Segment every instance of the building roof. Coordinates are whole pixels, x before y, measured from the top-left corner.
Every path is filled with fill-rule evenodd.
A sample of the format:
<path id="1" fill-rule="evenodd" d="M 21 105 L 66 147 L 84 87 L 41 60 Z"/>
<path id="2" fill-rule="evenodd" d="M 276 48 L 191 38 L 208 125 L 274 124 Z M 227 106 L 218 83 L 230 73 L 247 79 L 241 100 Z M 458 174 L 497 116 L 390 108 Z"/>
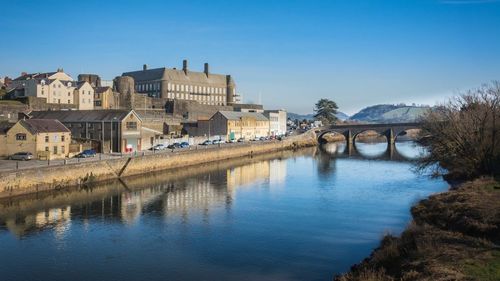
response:
<path id="1" fill-rule="evenodd" d="M 239 104 L 234 104 L 232 105 L 234 109 L 254 109 L 263 110 L 263 105 L 261 104 L 247 104 L 237 103 Z"/>
<path id="2" fill-rule="evenodd" d="M 19 123 L 28 130 L 33 133 L 44 133 L 65 132 L 70 132 L 70 130 L 66 127 L 59 121 L 54 119 L 28 119 L 24 120 L 20 120 Z"/>
<path id="3" fill-rule="evenodd" d="M 102 122 L 121 121 L 131 113 L 135 114 L 140 120 L 140 117 L 132 110 L 66 110 L 62 111 L 34 111 L 29 114 L 33 117 L 31 118 L 46 119 L 56 119 L 62 122 Z"/>
<path id="4" fill-rule="evenodd" d="M 26 73 L 14 79 L 13 81 L 19 81 L 31 79 L 39 79 L 48 78 L 53 75 L 57 73 L 58 72 L 48 72 L 46 73 L 29 73 L 31 74 Z"/>
<path id="5" fill-rule="evenodd" d="M 8 130 L 13 126 L 16 124 L 14 123 L 13 123 L 6 121 L 1 121 L 0 124 L 0 135 L 5 135 Z"/>
<path id="6" fill-rule="evenodd" d="M 218 113 L 222 114 L 226 119 L 231 120 L 240 120 L 240 118 L 245 117 L 250 117 L 260 121 L 268 121 L 268 117 L 267 119 L 263 114 L 254 112 L 245 112 L 227 111 L 218 111 Z"/>
<path id="7" fill-rule="evenodd" d="M 123 73 L 122 76 L 128 76 L 133 77 L 136 82 L 150 81 L 155 80 L 165 80 L 175 82 L 193 83 L 204 84 L 209 84 L 221 86 L 222 85 L 227 85 L 226 75 L 216 74 L 209 73 L 208 77 L 204 72 L 196 72 L 188 70 L 186 74 L 183 70 L 177 69 L 169 69 L 164 67 L 162 68 L 150 69 Z"/>
<path id="8" fill-rule="evenodd" d="M 103 93 L 109 90 L 110 89 L 112 88 L 108 87 L 95 87 L 94 89 L 95 93 L 99 93 L 97 94 Z"/>

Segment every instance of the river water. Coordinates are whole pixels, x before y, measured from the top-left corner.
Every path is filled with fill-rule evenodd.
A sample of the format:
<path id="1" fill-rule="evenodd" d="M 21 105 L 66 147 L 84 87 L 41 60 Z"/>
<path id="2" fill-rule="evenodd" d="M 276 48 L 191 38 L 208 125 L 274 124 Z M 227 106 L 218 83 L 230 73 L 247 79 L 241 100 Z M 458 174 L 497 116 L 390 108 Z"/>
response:
<path id="1" fill-rule="evenodd" d="M 203 166 L 151 174 L 83 189 L 76 188 L 0 201 L 0 280 L 121 280 L 330 280 L 335 274 L 348 270 L 350 266 L 368 256 L 386 233 L 399 234 L 409 222 L 411 205 L 432 193 L 445 190 L 448 186 L 444 181 L 415 174 L 410 161 L 421 152 L 412 142 L 396 143 L 396 148 L 388 149 L 385 143 L 358 143 L 355 148 L 347 149 L 343 144 L 329 144 L 321 148 L 314 148 L 225 161 Z"/>

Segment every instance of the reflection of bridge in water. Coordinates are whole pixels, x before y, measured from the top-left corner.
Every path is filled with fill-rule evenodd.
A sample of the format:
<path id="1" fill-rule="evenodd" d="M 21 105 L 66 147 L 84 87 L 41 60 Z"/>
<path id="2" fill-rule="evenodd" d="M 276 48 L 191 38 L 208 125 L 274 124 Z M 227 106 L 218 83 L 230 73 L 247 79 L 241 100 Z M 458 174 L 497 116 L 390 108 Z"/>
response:
<path id="1" fill-rule="evenodd" d="M 370 160 L 383 160 L 387 161 L 408 162 L 415 161 L 417 157 L 412 157 L 406 156 L 398 151 L 396 143 L 387 144 L 384 150 L 379 153 L 372 155 L 365 153 L 357 147 L 356 143 L 331 142 L 333 143 L 325 143 L 320 145 L 320 150 L 324 153 L 333 157 L 338 158 L 348 158 Z M 369 143 L 362 143 L 366 145 L 372 145 Z M 380 142 L 375 144 L 381 144 Z"/>

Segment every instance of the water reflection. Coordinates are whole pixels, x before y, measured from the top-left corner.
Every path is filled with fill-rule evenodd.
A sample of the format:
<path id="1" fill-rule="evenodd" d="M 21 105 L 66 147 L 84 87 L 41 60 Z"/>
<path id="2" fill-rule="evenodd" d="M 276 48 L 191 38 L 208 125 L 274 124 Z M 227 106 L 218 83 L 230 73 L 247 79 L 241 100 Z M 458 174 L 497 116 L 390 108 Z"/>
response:
<path id="1" fill-rule="evenodd" d="M 390 145 L 385 142 L 356 142 L 353 144 L 347 144 L 344 142 L 334 142 L 322 144 L 320 147 L 321 151 L 332 157 L 341 158 L 354 158 L 372 160 L 376 160 L 399 161 L 404 162 L 413 161 L 424 155 L 425 151 L 422 147 L 417 146 L 414 142 L 408 141 L 403 142 L 397 142 Z"/>
<path id="2" fill-rule="evenodd" d="M 416 175 L 410 171 L 408 162 L 380 156 L 381 161 L 366 160 L 366 155 L 372 155 L 379 146 L 358 143 L 358 150 L 368 153 L 349 154 L 347 148 L 337 144 L 314 148 L 215 162 L 210 164 L 128 178 L 120 182 L 110 182 L 87 189 L 73 188 L 0 201 L 0 271 L 2 280 L 50 280 L 278 280 L 330 280 L 334 273 L 342 271 L 369 254 L 385 232 L 399 233 L 409 221 L 409 209 L 415 200 L 446 187 L 445 183 Z"/>
<path id="3" fill-rule="evenodd" d="M 190 213 L 205 212 L 216 206 L 224 206 L 229 209 L 233 199 L 233 193 L 239 188 L 243 188 L 261 182 L 267 182 L 273 187 L 279 187 L 285 180 L 287 173 L 287 167 L 286 162 L 281 160 L 291 157 L 299 157 L 305 154 L 310 154 L 315 148 L 294 153 L 288 152 L 272 153 L 268 155 L 213 163 L 213 165 L 156 173 L 146 177 L 135 177 L 116 182 L 104 184 L 88 189 L 71 189 L 49 193 L 4 200 L 0 200 L 0 227 L 3 226 L 18 237 L 34 232 L 48 229 L 52 229 L 57 232 L 62 232 L 70 225 L 72 216 L 85 221 L 96 218 L 107 219 L 113 219 L 130 225 L 134 224 L 143 213 L 157 214 L 164 217 L 181 215 L 187 217 Z M 57 207 L 63 202 L 64 207 Z"/>
<path id="4" fill-rule="evenodd" d="M 217 162 L 210 166 L 196 167 L 153 174 L 147 177 L 137 177 L 118 182 L 103 184 L 91 189 L 70 189 L 52 193 L 21 197 L 13 199 L 0 200 L 0 224 L 18 237 L 41 230 L 52 229 L 62 235 L 71 224 L 72 216 L 87 221 L 94 218 L 113 219 L 132 226 L 143 213 L 156 214 L 163 217 L 181 215 L 187 218 L 189 213 L 206 212 L 215 206 L 223 206 L 229 210 L 234 199 L 233 194 L 238 189 L 264 182 L 275 188 L 282 186 L 287 176 L 287 162 L 282 159 L 312 154 L 316 156 L 318 173 L 326 178 L 336 174 L 336 159 L 342 157 L 399 161 L 408 161 L 417 157 L 422 150 L 416 149 L 414 144 L 410 142 L 398 143 L 389 150 L 386 143 L 358 143 L 354 146 L 346 146 L 344 142 L 323 144 L 320 149 L 312 148 L 293 153 L 284 152 L 244 159 Z"/>

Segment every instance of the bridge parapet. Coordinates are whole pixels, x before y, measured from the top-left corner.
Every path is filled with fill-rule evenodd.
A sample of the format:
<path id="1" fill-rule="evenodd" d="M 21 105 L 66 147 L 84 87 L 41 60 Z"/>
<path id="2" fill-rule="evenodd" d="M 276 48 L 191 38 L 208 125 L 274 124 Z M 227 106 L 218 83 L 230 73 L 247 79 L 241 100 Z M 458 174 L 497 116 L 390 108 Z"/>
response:
<path id="1" fill-rule="evenodd" d="M 416 122 L 407 122 L 405 123 L 387 123 L 365 124 L 357 124 L 335 125 L 319 127 L 315 131 L 318 138 L 318 142 L 322 140 L 323 135 L 333 132 L 341 134 L 345 137 L 347 144 L 351 144 L 355 142 L 354 141 L 357 135 L 363 132 L 371 130 L 375 131 L 382 135 L 386 136 L 389 145 L 393 144 L 396 140 L 397 136 L 408 130 L 413 129 L 419 129 L 422 123 Z"/>

